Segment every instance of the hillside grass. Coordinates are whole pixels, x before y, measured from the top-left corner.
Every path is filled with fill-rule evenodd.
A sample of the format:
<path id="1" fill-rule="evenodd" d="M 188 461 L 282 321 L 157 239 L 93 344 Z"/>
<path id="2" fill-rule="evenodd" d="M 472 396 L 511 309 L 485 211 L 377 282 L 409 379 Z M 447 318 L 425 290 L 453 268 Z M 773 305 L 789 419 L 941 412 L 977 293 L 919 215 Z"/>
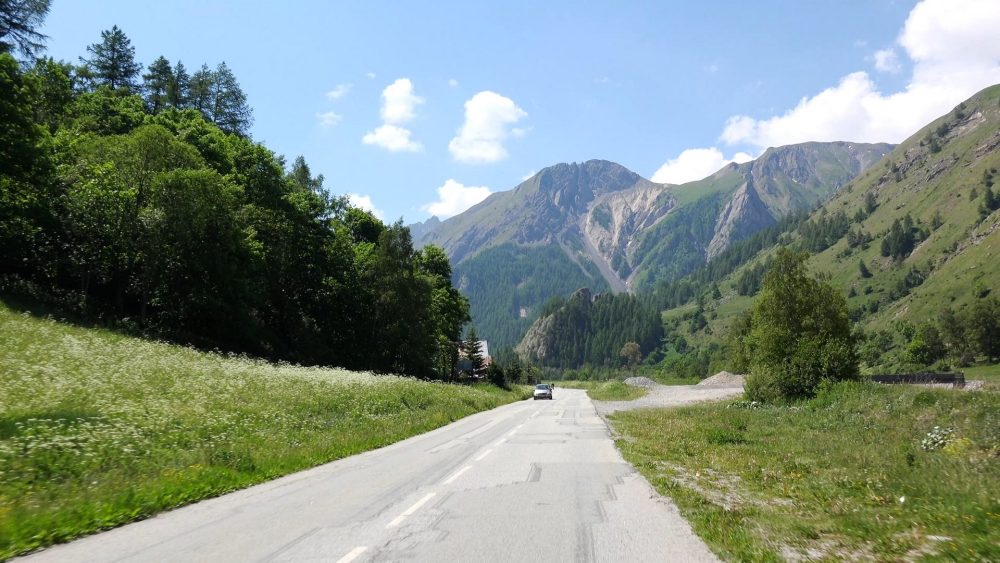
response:
<path id="1" fill-rule="evenodd" d="M 845 383 L 823 388 L 815 399 L 788 407 L 761 407 L 744 402 L 704 404 L 682 408 L 622 412 L 611 416 L 622 454 L 663 494 L 672 497 L 696 531 L 724 560 L 775 561 L 786 559 L 1000 561 L 1000 415 L 1000 393 Z"/>
<path id="2" fill-rule="evenodd" d="M 470 387 L 331 369 L 272 364 L 242 357 L 228 357 L 34 317 L 0 304 L 0 561 L 20 553 L 149 516 L 162 511 L 384 445 L 436 428 L 462 417 L 530 396 L 530 389 L 521 386 L 509 392 L 487 385 Z"/>
<path id="3" fill-rule="evenodd" d="M 615 380 L 608 381 L 562 381 L 557 384 L 560 387 L 575 389 L 585 389 L 588 395 L 592 400 L 607 401 L 620 401 L 634 400 L 644 396 L 649 392 L 646 389 L 628 385 L 621 381 Z"/>

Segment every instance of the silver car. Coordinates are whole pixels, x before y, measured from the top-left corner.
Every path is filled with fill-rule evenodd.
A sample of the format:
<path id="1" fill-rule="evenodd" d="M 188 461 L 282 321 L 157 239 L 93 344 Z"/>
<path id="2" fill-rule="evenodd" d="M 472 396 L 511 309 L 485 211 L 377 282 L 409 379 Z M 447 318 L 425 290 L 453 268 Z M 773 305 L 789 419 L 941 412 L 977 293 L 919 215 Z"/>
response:
<path id="1" fill-rule="evenodd" d="M 533 395 L 534 400 L 542 399 L 546 399 L 553 400 L 553 395 L 551 386 L 547 384 L 536 384 Z"/>

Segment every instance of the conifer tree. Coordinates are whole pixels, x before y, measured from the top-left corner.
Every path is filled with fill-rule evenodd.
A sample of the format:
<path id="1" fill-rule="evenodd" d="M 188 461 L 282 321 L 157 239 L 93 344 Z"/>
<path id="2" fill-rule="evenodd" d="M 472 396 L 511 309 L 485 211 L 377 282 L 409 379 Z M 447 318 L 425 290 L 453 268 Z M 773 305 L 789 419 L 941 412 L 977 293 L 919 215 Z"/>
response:
<path id="1" fill-rule="evenodd" d="M 169 105 L 168 94 L 173 78 L 173 72 L 169 61 L 164 57 L 160 55 L 148 68 L 148 72 L 143 76 L 147 107 L 151 114 L 157 114 Z"/>
<path id="2" fill-rule="evenodd" d="M 213 73 L 206 64 L 203 64 L 199 70 L 194 73 L 190 80 L 190 86 L 188 100 L 191 108 L 199 110 L 207 119 L 212 120 L 214 107 L 213 96 L 215 78 Z"/>
<path id="3" fill-rule="evenodd" d="M 467 358 L 471 364 L 471 372 L 476 373 L 482 370 L 485 364 L 485 359 L 482 354 L 480 341 L 478 337 L 474 325 L 469 331 L 466 338 L 463 343 L 463 350 Z"/>
<path id="4" fill-rule="evenodd" d="M 866 279 L 871 277 L 872 275 L 870 271 L 865 264 L 863 260 L 859 260 L 859 272 L 861 277 Z"/>
<path id="5" fill-rule="evenodd" d="M 143 66 L 135 62 L 135 50 L 130 41 L 121 29 L 116 25 L 110 30 L 101 31 L 101 42 L 88 46 L 87 50 L 91 55 L 91 59 L 80 59 L 92 73 L 98 85 L 106 85 L 115 90 L 122 89 L 128 93 L 132 93 L 138 90 L 137 79 Z"/>
<path id="6" fill-rule="evenodd" d="M 167 88 L 167 102 L 170 107 L 181 109 L 189 107 L 190 101 L 191 78 L 187 72 L 182 62 L 178 61 L 173 70 L 171 78 Z"/>
<path id="7" fill-rule="evenodd" d="M 0 53 L 7 53 L 17 51 L 29 58 L 45 48 L 41 43 L 47 37 L 35 30 L 41 25 L 50 8 L 50 0 L 0 0 Z"/>
<path id="8" fill-rule="evenodd" d="M 212 115 L 215 122 L 226 133 L 234 133 L 246 136 L 249 128 L 252 123 L 252 111 L 247 102 L 246 96 L 240 87 L 234 75 L 224 61 L 216 67 L 214 74 Z"/>

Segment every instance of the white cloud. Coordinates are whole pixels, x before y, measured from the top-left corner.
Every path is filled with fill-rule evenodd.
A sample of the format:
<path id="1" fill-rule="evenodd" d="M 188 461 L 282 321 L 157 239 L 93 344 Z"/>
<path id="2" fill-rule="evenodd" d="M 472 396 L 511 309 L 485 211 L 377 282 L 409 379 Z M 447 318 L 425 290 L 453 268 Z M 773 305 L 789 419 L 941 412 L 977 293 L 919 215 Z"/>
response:
<path id="1" fill-rule="evenodd" d="M 766 119 L 757 119 L 743 115 L 730 117 L 720 139 L 729 144 L 747 143 L 761 148 L 808 141 L 900 142 L 932 120 L 947 112 L 960 102 L 985 87 L 1000 82 L 1000 41 L 996 41 L 996 31 L 1000 26 L 1000 4 L 993 0 L 924 0 L 911 10 L 897 43 L 913 64 L 912 76 L 903 90 L 891 93 L 882 93 L 866 72 L 856 72 L 843 77 L 838 84 L 810 97 L 803 97 L 797 106 L 780 115 Z"/>
<path id="2" fill-rule="evenodd" d="M 715 147 L 707 148 L 685 149 L 678 157 L 669 160 L 654 173 L 651 180 L 660 183 L 680 184 L 705 178 L 732 162 L 742 163 L 753 159 L 752 155 L 741 152 L 737 153 L 730 159 L 726 159 L 721 151 Z"/>
<path id="3" fill-rule="evenodd" d="M 883 72 L 898 73 L 902 70 L 902 66 L 894 49 L 889 48 L 877 51 L 873 54 L 873 58 L 876 69 Z"/>
<path id="4" fill-rule="evenodd" d="M 530 170 L 526 175 L 522 176 L 520 180 L 523 182 L 533 177 L 537 174 L 537 170 Z"/>
<path id="5" fill-rule="evenodd" d="M 449 79 L 448 84 L 450 87 L 457 87 L 459 84 L 457 80 L 453 78 Z"/>
<path id="6" fill-rule="evenodd" d="M 437 188 L 438 201 L 424 205 L 421 209 L 442 219 L 456 215 L 464 211 L 487 198 L 492 192 L 488 187 L 480 186 L 465 186 L 452 179 L 448 179 L 443 186 Z"/>
<path id="7" fill-rule="evenodd" d="M 526 112 L 515 104 L 511 99 L 490 91 L 481 91 L 465 102 L 465 120 L 457 135 L 449 142 L 449 149 L 454 159 L 462 162 L 477 163 L 492 163 L 505 159 L 508 154 L 503 143 L 511 133 L 507 128 L 527 116 Z M 513 133 L 518 136 L 525 134 L 526 129 L 519 129 Z"/>
<path id="8" fill-rule="evenodd" d="M 316 117 L 322 127 L 332 127 L 339 123 L 342 119 L 342 116 L 332 111 L 321 113 L 317 113 Z"/>
<path id="9" fill-rule="evenodd" d="M 418 142 L 414 141 L 410 138 L 412 133 L 407 129 L 395 125 L 385 124 L 365 134 L 362 140 L 364 144 L 377 146 L 385 149 L 391 152 L 416 152 L 422 150 L 422 145 Z"/>
<path id="10" fill-rule="evenodd" d="M 382 106 L 380 112 L 383 124 L 374 130 L 366 133 L 362 139 L 364 144 L 377 146 L 393 152 L 414 152 L 422 150 L 422 144 L 411 139 L 412 132 L 400 125 L 413 120 L 416 116 L 415 107 L 425 102 L 422 98 L 414 94 L 412 82 L 406 78 L 399 78 L 382 91 Z"/>
<path id="11" fill-rule="evenodd" d="M 406 78 L 400 78 L 385 88 L 382 93 L 383 105 L 381 109 L 381 116 L 384 122 L 390 124 L 401 124 L 414 120 L 416 106 L 425 102 L 422 98 L 414 94 L 412 82 Z"/>
<path id="12" fill-rule="evenodd" d="M 376 74 L 373 72 L 369 72 L 371 71 L 367 72 L 365 76 L 370 80 L 374 80 L 376 78 Z"/>
<path id="13" fill-rule="evenodd" d="M 349 201 L 352 206 L 365 210 L 371 213 L 380 220 L 385 221 L 384 212 L 375 207 L 370 196 L 353 193 L 346 194 Z"/>
<path id="14" fill-rule="evenodd" d="M 346 84 L 339 84 L 332 90 L 327 92 L 326 96 L 329 100 L 334 101 L 339 99 L 346 95 L 349 92 L 353 85 L 348 83 Z"/>

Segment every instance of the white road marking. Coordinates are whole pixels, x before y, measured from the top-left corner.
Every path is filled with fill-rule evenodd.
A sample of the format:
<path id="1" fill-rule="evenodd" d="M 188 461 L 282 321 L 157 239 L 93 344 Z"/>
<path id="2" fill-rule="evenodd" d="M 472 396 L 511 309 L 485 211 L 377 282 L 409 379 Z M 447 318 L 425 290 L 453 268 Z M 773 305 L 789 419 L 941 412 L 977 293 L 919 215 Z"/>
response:
<path id="1" fill-rule="evenodd" d="M 506 438 L 500 438 L 494 445 L 494 447 L 500 446 L 502 444 L 506 441 Z"/>
<path id="2" fill-rule="evenodd" d="M 396 526 L 402 522 L 407 517 L 411 515 L 437 494 L 432 492 L 427 494 L 404 512 L 389 523 L 386 527 L 388 529 Z"/>
<path id="3" fill-rule="evenodd" d="M 358 546 L 338 560 L 337 563 L 350 563 L 363 553 L 368 549 L 366 546 Z"/>
<path id="4" fill-rule="evenodd" d="M 443 484 L 450 484 L 460 476 L 471 468 L 471 466 L 465 466 L 460 470 L 443 482 Z"/>
<path id="5" fill-rule="evenodd" d="M 432 449 L 428 450 L 428 453 L 436 453 L 456 446 L 465 443 L 470 439 L 488 430 L 504 420 L 509 416 L 503 416 L 494 419 L 472 431 L 466 433 L 455 439 L 450 440 Z"/>
<path id="6" fill-rule="evenodd" d="M 474 461 L 480 461 L 489 455 L 493 450 L 494 449 L 490 448 L 481 453 L 478 457 L 476 457 Z"/>

